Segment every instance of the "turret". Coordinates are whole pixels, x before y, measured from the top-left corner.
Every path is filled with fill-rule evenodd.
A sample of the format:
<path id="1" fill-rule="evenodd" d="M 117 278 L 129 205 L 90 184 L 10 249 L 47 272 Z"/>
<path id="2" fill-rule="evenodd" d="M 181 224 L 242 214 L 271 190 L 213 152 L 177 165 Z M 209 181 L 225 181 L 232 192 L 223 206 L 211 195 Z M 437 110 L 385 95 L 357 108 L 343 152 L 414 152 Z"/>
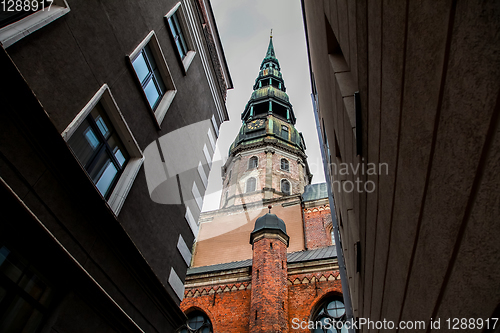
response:
<path id="1" fill-rule="evenodd" d="M 249 333 L 284 332 L 288 332 L 288 304 L 287 299 L 288 295 L 287 280 L 287 250 L 289 239 L 284 221 L 269 212 L 256 220 L 254 229 L 250 236 L 250 242 L 253 248 L 252 275 L 251 302 L 251 307 L 249 325 Z"/>

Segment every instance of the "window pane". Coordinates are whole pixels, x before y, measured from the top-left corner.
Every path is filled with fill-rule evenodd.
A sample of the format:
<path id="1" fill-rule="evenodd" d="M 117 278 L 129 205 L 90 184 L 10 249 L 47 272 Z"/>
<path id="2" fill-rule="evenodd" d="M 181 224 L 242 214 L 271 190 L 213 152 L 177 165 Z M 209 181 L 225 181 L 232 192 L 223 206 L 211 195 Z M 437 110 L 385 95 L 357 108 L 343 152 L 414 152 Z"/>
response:
<path id="1" fill-rule="evenodd" d="M 187 52 L 187 47 L 185 41 L 180 23 L 176 12 L 169 19 L 169 25 L 173 35 L 179 53 L 182 60 L 184 58 Z"/>
<path id="2" fill-rule="evenodd" d="M 80 126 L 71 137 L 68 141 L 68 143 L 74 153 L 80 162 L 83 166 L 87 167 L 95 152 L 101 144 L 95 132 L 90 126 L 89 120 L 84 120 Z"/>
<path id="3" fill-rule="evenodd" d="M 249 178 L 247 182 L 247 192 L 252 192 L 256 190 L 256 179 L 252 177 L 253 178 Z"/>
<path id="4" fill-rule="evenodd" d="M 155 85 L 153 80 L 151 79 L 144 88 L 144 91 L 146 95 L 148 101 L 152 109 L 154 109 L 158 100 L 160 96 L 160 95 Z"/>
<path id="5" fill-rule="evenodd" d="M 98 189 L 104 197 L 105 196 L 106 196 L 108 190 L 114 179 L 117 174 L 117 169 L 113 163 L 109 162 L 106 167 L 101 177 L 98 181 L 96 185 Z"/>
<path id="6" fill-rule="evenodd" d="M 121 141 L 115 133 L 114 135 L 113 135 L 109 138 L 108 143 L 112 151 L 120 166 L 121 168 L 125 163 L 129 157 Z"/>
<path id="7" fill-rule="evenodd" d="M 104 119 L 99 115 L 95 120 L 98 127 L 103 136 L 106 138 L 109 136 L 110 132 L 104 121 Z"/>
<path id="8" fill-rule="evenodd" d="M 116 176 L 118 171 L 107 155 L 108 154 L 100 154 L 99 158 L 90 175 L 92 179 L 96 185 L 98 189 L 103 196 L 106 196 L 108 190 Z"/>
<path id="9" fill-rule="evenodd" d="M 160 73 L 158 69 L 156 69 L 153 73 L 155 80 L 158 86 L 160 91 L 160 94 L 162 97 L 166 90 L 166 88 L 164 84 L 163 80 Z"/>
<path id="10" fill-rule="evenodd" d="M 177 38 L 176 41 L 176 45 L 180 55 L 180 56 L 182 60 L 185 56 L 180 39 L 181 38 Z"/>
<path id="11" fill-rule="evenodd" d="M 141 52 L 137 58 L 132 62 L 133 64 L 134 69 L 141 83 L 143 83 L 146 78 L 150 72 L 150 71 L 146 63 L 146 61 L 142 52 Z"/>
<path id="12" fill-rule="evenodd" d="M 112 124 L 102 106 L 101 103 L 97 103 L 91 113 L 91 115 L 95 122 L 99 130 L 105 139 L 107 139 L 111 133 L 113 128 Z"/>
<path id="13" fill-rule="evenodd" d="M 188 320 L 188 324 L 191 329 L 196 329 L 200 328 L 203 324 L 204 322 L 204 318 L 201 316 L 197 316 Z"/>
<path id="14" fill-rule="evenodd" d="M 342 302 L 338 301 L 333 301 L 329 303 L 327 307 L 327 312 L 332 316 L 336 318 L 338 318 L 342 316 L 345 312 L 344 304 Z"/>
<path id="15" fill-rule="evenodd" d="M 22 278 L 18 285 L 26 292 L 36 300 L 38 300 L 44 291 L 46 287 L 45 283 L 37 276 L 32 272 L 28 271 Z"/>

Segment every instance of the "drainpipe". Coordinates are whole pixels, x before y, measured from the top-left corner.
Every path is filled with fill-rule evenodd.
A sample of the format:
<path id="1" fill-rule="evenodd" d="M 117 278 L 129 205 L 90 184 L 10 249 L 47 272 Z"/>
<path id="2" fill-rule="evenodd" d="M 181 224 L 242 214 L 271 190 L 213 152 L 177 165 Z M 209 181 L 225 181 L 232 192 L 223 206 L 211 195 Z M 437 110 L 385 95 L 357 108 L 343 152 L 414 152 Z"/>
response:
<path id="1" fill-rule="evenodd" d="M 316 123 L 317 132 L 319 141 L 327 187 L 333 228 L 338 262 L 345 308 L 346 312 L 346 321 L 350 321 L 352 324 L 353 318 L 353 314 L 346 270 L 343 253 L 340 240 L 338 224 L 336 217 L 334 204 L 330 180 L 331 180 L 330 173 L 330 169 L 328 165 L 330 159 L 326 155 L 320 124 L 318 111 L 316 102 L 315 95 L 311 94 L 313 106 L 313 111 Z M 350 328 L 348 330 L 349 333 L 355 333 L 354 329 Z"/>

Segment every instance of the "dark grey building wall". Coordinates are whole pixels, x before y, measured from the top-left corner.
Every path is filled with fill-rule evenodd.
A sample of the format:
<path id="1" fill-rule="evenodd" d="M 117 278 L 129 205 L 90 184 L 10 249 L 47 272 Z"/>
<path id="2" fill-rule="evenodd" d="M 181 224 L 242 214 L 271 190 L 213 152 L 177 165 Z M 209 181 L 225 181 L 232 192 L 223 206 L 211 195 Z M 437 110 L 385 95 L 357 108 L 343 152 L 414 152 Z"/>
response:
<path id="1" fill-rule="evenodd" d="M 115 322 L 132 320 L 131 329 L 136 325 L 147 331 L 171 332 L 182 322 L 183 316 L 178 306 L 180 300 L 169 284 L 171 267 L 184 281 L 187 265 L 176 247 L 180 234 L 189 248 L 196 237 L 185 218 L 187 200 L 193 199 L 190 190 L 183 193 L 184 204 L 159 204 L 152 201 L 149 195 L 144 167 L 139 170 L 120 212 L 115 216 L 87 176 L 60 135 L 103 85 L 107 84 L 141 151 L 165 134 L 201 121 L 211 125 L 211 118 L 215 116 L 217 128 L 228 116 L 222 103 L 222 120 L 213 93 L 224 103 L 225 92 L 211 89 L 209 80 L 222 70 L 209 60 L 203 64 L 202 54 L 209 55 L 203 38 L 200 45 L 192 42 L 197 52 L 188 70 L 184 72 L 164 16 L 176 5 L 178 1 L 69 1 L 70 12 L 10 46 L 1 55 L 2 77 L 2 92 L 0 177 L 5 185 L 5 197 L 23 202 L 25 210 L 31 212 L 52 236 L 37 245 L 60 243 L 60 248 L 53 253 L 66 252 L 75 260 L 67 263 L 82 280 L 92 277 L 97 282 L 88 289 L 100 289 L 114 301 L 96 307 L 97 298 L 79 290 L 79 284 L 66 281 L 60 285 L 63 302 L 48 320 L 47 329 L 53 323 L 59 332 L 73 331 L 86 320 L 72 322 L 66 317 L 81 313 L 81 317 L 88 318 L 89 331 L 123 331 L 123 327 Z M 151 31 L 155 32 L 177 91 L 159 129 L 149 108 L 127 57 Z M 0 239 L 12 249 L 22 253 L 29 262 L 39 260 L 30 252 L 46 250 L 33 244 L 16 242 L 13 233 L 40 233 L 35 224 L 22 229 L 12 221 L 6 221 Z M 189 154 L 195 154 L 203 159 L 203 142 L 196 142 Z M 117 319 L 109 321 L 103 308 L 115 308 Z M 63 273 L 67 266 L 53 266 L 52 273 Z M 199 177 L 193 168 L 182 177 Z M 200 16 L 194 15 L 198 30 L 202 31 Z M 188 2 L 196 9 L 197 1 Z M 227 89 L 232 86 L 227 75 Z M 207 175 L 210 167 L 204 162 Z M 205 189 L 198 185 L 202 195 Z"/>
<path id="2" fill-rule="evenodd" d="M 332 181 L 374 181 L 375 192 L 347 193 L 341 190 L 334 193 L 337 218 L 342 221 L 341 232 L 355 316 L 378 320 L 423 320 L 458 317 L 464 318 L 491 317 L 500 302 L 498 261 L 500 257 L 500 249 L 494 235 L 499 235 L 498 212 L 500 178 L 492 173 L 494 166 L 498 167 L 498 116 L 499 76 L 500 64 L 498 40 L 500 8 L 497 2 L 472 3 L 463 1 L 420 2 L 402 1 L 385 3 L 338 1 L 303 1 L 312 75 L 317 91 L 320 118 L 324 123 L 322 130 L 328 137 L 333 163 L 376 163 L 388 163 L 388 174 L 362 175 L 332 175 Z M 362 119 L 357 119 L 350 98 L 356 89 L 360 94 Z M 357 127 L 362 127 L 362 154 L 356 155 Z M 355 243 L 361 243 L 361 268 L 357 273 Z M 345 61 L 345 67 L 340 69 L 337 62 L 340 54 Z M 329 48 L 338 43 L 339 47 Z"/>

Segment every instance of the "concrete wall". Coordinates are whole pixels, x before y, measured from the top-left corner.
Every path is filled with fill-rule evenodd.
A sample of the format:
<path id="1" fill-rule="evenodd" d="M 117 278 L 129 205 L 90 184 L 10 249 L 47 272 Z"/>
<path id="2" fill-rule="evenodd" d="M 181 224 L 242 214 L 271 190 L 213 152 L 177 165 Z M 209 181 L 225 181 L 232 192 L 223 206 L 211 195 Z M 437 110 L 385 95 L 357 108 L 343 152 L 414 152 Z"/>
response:
<path id="1" fill-rule="evenodd" d="M 317 88 L 318 107 L 322 130 L 328 138 L 333 163 L 375 163 L 387 163 L 387 172 L 368 174 L 333 174 L 331 180 L 374 182 L 375 191 L 348 192 L 335 190 L 336 215 L 339 220 L 355 316 L 378 320 L 425 320 L 440 317 L 443 321 L 450 317 L 481 318 L 491 317 L 500 300 L 498 279 L 500 272 L 495 263 L 500 259 L 499 243 L 492 236 L 500 233 L 497 215 L 500 200 L 497 189 L 500 177 L 490 169 L 498 166 L 498 107 L 500 59 L 498 43 L 492 43 L 499 31 L 500 6 L 497 2 L 475 3 L 456 1 L 435 2 L 431 1 L 354 2 L 339 0 L 335 1 L 303 1 L 313 79 Z M 361 119 L 357 119 L 351 97 L 356 89 L 360 92 Z M 362 140 L 362 153 L 357 155 L 356 140 Z M 361 250 L 361 267 L 356 266 L 356 253 Z M 357 139 L 355 131 L 359 125 L 363 136 Z M 359 240 L 360 248 L 354 246 Z"/>

